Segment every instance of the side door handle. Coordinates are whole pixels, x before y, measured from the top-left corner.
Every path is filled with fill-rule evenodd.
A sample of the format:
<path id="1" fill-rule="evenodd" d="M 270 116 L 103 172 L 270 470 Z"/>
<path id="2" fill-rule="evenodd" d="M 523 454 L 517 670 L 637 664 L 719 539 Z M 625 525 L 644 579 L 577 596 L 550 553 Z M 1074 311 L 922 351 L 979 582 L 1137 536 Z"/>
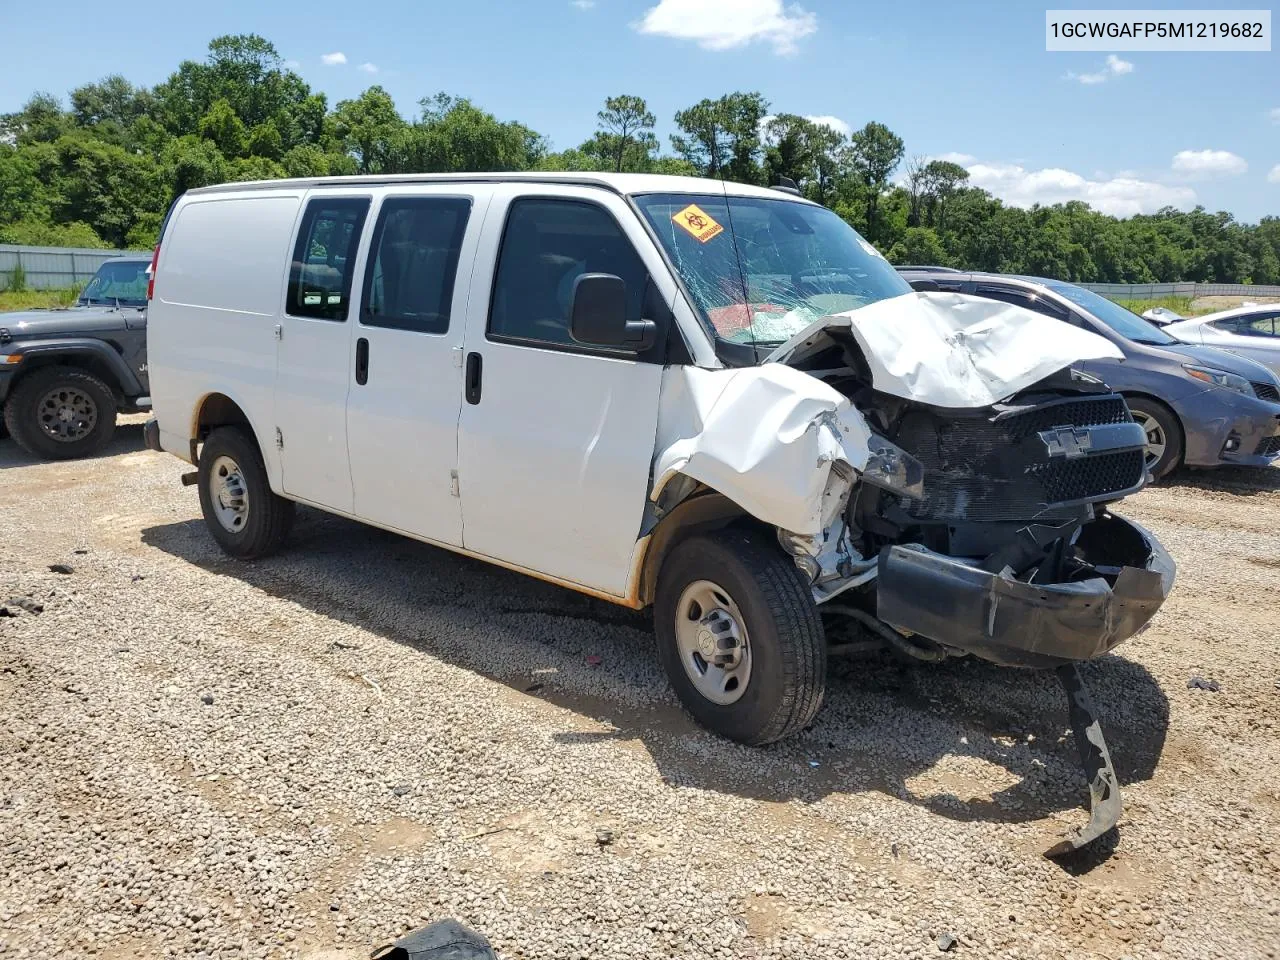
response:
<path id="1" fill-rule="evenodd" d="M 355 367 L 355 377 L 357 384 L 362 385 L 367 384 L 369 367 L 369 345 L 366 337 L 357 339 Z"/>
<path id="2" fill-rule="evenodd" d="M 475 405 L 480 402 L 482 387 L 482 356 L 476 352 L 470 352 L 467 357 L 465 373 L 465 397 L 468 403 Z"/>

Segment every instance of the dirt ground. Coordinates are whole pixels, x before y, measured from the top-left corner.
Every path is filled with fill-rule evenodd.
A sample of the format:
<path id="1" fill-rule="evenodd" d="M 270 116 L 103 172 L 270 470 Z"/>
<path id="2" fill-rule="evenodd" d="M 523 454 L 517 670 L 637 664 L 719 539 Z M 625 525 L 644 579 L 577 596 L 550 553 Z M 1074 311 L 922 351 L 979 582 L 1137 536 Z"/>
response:
<path id="1" fill-rule="evenodd" d="M 736 747 L 703 733 L 680 712 L 659 672 L 645 617 L 353 523 L 305 511 L 284 554 L 252 565 L 225 560 L 202 528 L 195 491 L 177 482 L 186 465 L 143 449 L 136 419 L 101 458 L 41 465 L 0 440 L 0 783 L 0 956 L 280 956 L 358 958 L 412 926 L 452 915 L 489 935 L 502 958 L 939 957 L 1136 958 L 1274 958 L 1280 931 L 1280 469 L 1181 474 L 1118 508 L 1156 532 L 1179 563 L 1179 584 L 1149 629 L 1085 670 L 1124 789 L 1126 808 L 1117 839 L 1064 866 L 1038 853 L 1083 816 L 1084 785 L 1066 723 L 1066 702 L 1052 677 L 967 662 L 909 668 L 884 659 L 835 663 L 825 710 L 803 735 L 763 751 Z M 1217 692 L 1188 687 L 1194 677 L 1219 685 Z"/>

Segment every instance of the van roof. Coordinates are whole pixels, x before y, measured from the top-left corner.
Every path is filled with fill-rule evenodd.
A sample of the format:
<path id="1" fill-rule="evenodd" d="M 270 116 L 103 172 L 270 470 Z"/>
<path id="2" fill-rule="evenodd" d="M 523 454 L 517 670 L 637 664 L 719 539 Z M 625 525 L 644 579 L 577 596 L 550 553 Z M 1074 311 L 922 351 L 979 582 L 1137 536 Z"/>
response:
<path id="1" fill-rule="evenodd" d="M 404 185 L 442 183 L 491 183 L 500 182 L 565 184 L 598 187 L 623 195 L 654 193 L 724 193 L 731 196 L 788 199 L 797 202 L 810 202 L 776 189 L 705 178 L 652 174 L 624 173 L 495 172 L 489 173 L 412 174 L 369 175 L 284 179 L 241 182 L 194 188 L 186 192 L 190 195 L 274 189 Z"/>

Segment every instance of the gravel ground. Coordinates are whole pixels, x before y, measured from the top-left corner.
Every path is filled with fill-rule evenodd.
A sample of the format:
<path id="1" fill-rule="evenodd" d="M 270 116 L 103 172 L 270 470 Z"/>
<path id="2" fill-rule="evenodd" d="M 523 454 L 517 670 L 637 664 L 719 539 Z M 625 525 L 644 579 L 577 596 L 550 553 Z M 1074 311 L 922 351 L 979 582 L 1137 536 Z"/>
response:
<path id="1" fill-rule="evenodd" d="M 1084 787 L 1066 724 L 1065 700 L 1051 677 L 963 662 L 919 669 L 877 660 L 835 664 L 826 709 L 804 735 L 766 750 L 744 749 L 704 734 L 680 712 L 659 672 L 644 617 L 350 522 L 304 511 L 287 552 L 254 565 L 225 560 L 202 528 L 194 489 L 178 485 L 179 461 L 143 450 L 136 421 L 97 460 L 35 465 L 7 441 L 0 443 L 0 604 L 13 595 L 0 635 L 0 955 L 360 957 L 407 929 L 450 915 L 488 934 L 503 958 L 934 957 L 949 934 L 956 957 L 1272 958 L 1280 941 L 1280 687 L 1276 637 L 1280 608 L 1280 470 L 1186 475 L 1131 500 L 1123 511 L 1156 530 L 1181 565 L 1180 586 L 1149 630 L 1086 670 L 1128 801 L 1117 843 L 1063 868 L 1038 852 L 1083 816 Z M 1187 688 L 1192 676 L 1218 682 L 1220 692 Z"/>

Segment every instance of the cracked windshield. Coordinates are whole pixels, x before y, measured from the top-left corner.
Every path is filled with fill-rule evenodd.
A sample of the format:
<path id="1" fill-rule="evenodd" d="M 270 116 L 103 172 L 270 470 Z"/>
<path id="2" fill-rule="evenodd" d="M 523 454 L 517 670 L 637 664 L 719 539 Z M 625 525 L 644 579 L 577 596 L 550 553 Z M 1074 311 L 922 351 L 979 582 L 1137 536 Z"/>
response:
<path id="1" fill-rule="evenodd" d="M 911 292 L 911 288 L 877 252 L 837 215 L 824 208 L 787 200 L 681 194 L 637 196 L 636 200 L 674 263 L 705 321 L 725 340 L 748 344 L 782 343 L 819 318 Z"/>

